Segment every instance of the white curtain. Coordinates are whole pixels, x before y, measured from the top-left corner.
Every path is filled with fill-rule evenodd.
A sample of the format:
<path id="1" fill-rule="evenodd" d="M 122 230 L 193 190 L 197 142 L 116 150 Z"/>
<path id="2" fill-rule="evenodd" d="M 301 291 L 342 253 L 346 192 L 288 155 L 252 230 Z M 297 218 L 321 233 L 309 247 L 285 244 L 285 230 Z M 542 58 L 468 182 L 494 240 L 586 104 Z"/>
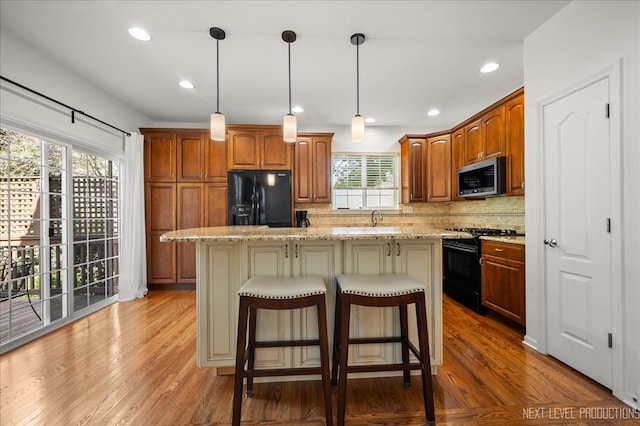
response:
<path id="1" fill-rule="evenodd" d="M 124 147 L 124 164 L 120 174 L 122 195 L 121 200 L 121 239 L 119 289 L 119 301 L 125 301 L 143 297 L 147 294 L 146 277 L 145 213 L 144 208 L 144 183 L 143 136 L 133 132 L 129 137 L 125 136 Z"/>

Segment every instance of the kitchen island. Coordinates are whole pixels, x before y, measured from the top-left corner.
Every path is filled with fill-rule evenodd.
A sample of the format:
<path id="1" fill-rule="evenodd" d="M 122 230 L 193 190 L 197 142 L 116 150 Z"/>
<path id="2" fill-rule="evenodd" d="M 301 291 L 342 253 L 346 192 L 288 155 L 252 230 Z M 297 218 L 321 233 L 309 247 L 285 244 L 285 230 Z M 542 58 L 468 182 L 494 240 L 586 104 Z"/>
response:
<path id="1" fill-rule="evenodd" d="M 241 227 L 219 227 L 187 229 L 169 232 L 161 236 L 161 241 L 196 242 L 197 282 L 197 362 L 199 367 L 213 367 L 218 369 L 218 374 L 232 373 L 235 362 L 236 334 L 239 298 L 237 294 L 242 284 L 251 276 L 282 276 L 321 275 L 327 284 L 327 314 L 330 346 L 332 341 L 336 285 L 335 276 L 339 274 L 376 274 L 393 273 L 406 274 L 425 284 L 432 370 L 442 363 L 442 238 L 469 238 L 466 233 L 417 226 L 405 227 L 347 227 L 269 228 L 245 226 Z M 313 308 L 288 311 L 259 311 L 257 334 L 261 340 L 317 338 L 317 318 Z M 351 336 L 356 337 L 397 334 L 399 329 L 398 319 L 392 308 L 357 307 L 352 310 Z M 256 366 L 267 368 L 319 365 L 319 350 L 314 347 L 290 347 L 286 348 L 266 348 L 256 352 Z M 381 344 L 350 347 L 350 365 L 398 362 L 401 358 L 399 345 Z M 416 342 L 414 309 L 409 309 L 410 338 Z"/>

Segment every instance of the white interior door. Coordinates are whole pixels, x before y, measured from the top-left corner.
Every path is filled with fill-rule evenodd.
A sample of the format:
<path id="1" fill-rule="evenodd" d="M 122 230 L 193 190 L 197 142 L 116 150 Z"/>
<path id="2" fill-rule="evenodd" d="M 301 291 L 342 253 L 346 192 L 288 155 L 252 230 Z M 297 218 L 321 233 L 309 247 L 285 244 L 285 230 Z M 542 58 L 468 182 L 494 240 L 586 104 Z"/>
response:
<path id="1" fill-rule="evenodd" d="M 609 120 L 606 113 L 609 100 L 609 78 L 604 78 L 543 107 L 544 134 L 545 242 L 546 261 L 548 353 L 609 388 L 612 384 L 612 354 L 608 337 L 611 332 L 611 235 L 606 226 L 611 213 L 610 192 L 611 186 Z"/>

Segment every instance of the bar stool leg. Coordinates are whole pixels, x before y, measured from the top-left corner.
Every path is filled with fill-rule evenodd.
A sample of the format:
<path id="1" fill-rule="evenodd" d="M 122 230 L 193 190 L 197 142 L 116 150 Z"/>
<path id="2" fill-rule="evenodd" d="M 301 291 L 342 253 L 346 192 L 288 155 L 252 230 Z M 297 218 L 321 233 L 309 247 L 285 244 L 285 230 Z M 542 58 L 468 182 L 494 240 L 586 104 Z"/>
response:
<path id="1" fill-rule="evenodd" d="M 341 317 L 342 301 L 342 297 L 339 285 L 338 284 L 336 291 L 335 319 L 334 326 L 333 360 L 331 375 L 331 382 L 332 390 L 337 392 L 338 382 L 338 374 L 340 355 L 341 333 L 342 315 Z"/>
<path id="2" fill-rule="evenodd" d="M 340 337 L 339 360 L 338 396 L 337 399 L 338 404 L 337 421 L 338 426 L 344 426 L 346 409 L 347 369 L 349 346 L 350 305 L 351 305 L 349 296 L 342 294 L 342 299 L 340 309 Z"/>
<path id="3" fill-rule="evenodd" d="M 317 310 L 320 345 L 320 354 L 322 370 L 322 383 L 324 394 L 326 424 L 329 426 L 333 426 L 331 402 L 332 404 L 331 391 L 331 386 L 329 368 L 329 352 L 327 323 L 326 312 L 326 303 L 324 294 L 316 306 Z"/>
<path id="4" fill-rule="evenodd" d="M 426 419 L 428 425 L 435 425 L 435 412 L 433 396 L 433 385 L 432 380 L 429 347 L 429 340 L 428 333 L 425 301 L 421 298 L 416 304 L 416 312 L 420 351 L 422 367 L 422 381 Z"/>
<path id="5" fill-rule="evenodd" d="M 254 370 L 255 360 L 255 350 L 257 319 L 257 313 L 258 309 L 254 307 L 249 307 L 249 339 L 247 347 L 248 349 L 247 358 L 247 370 L 252 372 Z M 252 397 L 254 392 L 253 391 L 253 375 L 249 375 L 251 376 L 247 376 L 246 390 L 245 392 L 247 397 Z"/>
<path id="6" fill-rule="evenodd" d="M 402 344 L 402 362 L 405 367 L 403 373 L 404 387 L 406 388 L 411 385 L 410 370 L 408 367 L 409 366 L 408 327 L 408 310 L 407 305 L 400 305 L 399 307 L 401 336 Z"/>
<path id="7" fill-rule="evenodd" d="M 247 333 L 247 327 L 248 313 L 249 309 L 243 297 L 240 298 L 237 342 L 235 371 L 234 382 L 234 390 L 232 414 L 232 426 L 239 426 L 241 418 L 242 395 L 243 381 L 243 376 L 245 352 Z"/>

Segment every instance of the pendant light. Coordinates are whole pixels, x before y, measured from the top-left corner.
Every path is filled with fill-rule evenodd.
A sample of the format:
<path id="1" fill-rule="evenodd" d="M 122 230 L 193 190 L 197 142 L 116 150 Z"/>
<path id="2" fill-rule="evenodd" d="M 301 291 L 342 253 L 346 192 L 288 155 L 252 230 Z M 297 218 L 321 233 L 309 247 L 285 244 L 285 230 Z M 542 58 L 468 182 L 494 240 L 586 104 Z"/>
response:
<path id="1" fill-rule="evenodd" d="M 210 115 L 210 125 L 211 139 L 215 141 L 225 141 L 226 137 L 225 116 L 219 112 L 219 41 L 224 40 L 226 36 L 225 31 L 217 27 L 210 27 L 210 36 L 216 40 L 216 85 L 217 89 L 216 108 L 216 112 Z"/>
<path id="2" fill-rule="evenodd" d="M 293 143 L 297 141 L 297 122 L 296 117 L 292 114 L 291 101 L 291 53 L 290 51 L 291 43 L 295 42 L 296 38 L 296 33 L 289 30 L 287 30 L 282 33 L 282 38 L 288 45 L 288 68 L 289 78 L 288 82 L 289 86 L 289 113 L 283 117 L 283 140 L 286 142 Z"/>
<path id="3" fill-rule="evenodd" d="M 361 33 L 357 33 L 352 35 L 350 39 L 352 44 L 356 46 L 357 54 L 357 85 L 356 83 L 357 91 L 357 110 L 355 115 L 352 120 L 352 143 L 360 143 L 364 141 L 365 124 L 365 120 L 359 113 L 359 46 L 365 42 L 365 35 Z"/>

